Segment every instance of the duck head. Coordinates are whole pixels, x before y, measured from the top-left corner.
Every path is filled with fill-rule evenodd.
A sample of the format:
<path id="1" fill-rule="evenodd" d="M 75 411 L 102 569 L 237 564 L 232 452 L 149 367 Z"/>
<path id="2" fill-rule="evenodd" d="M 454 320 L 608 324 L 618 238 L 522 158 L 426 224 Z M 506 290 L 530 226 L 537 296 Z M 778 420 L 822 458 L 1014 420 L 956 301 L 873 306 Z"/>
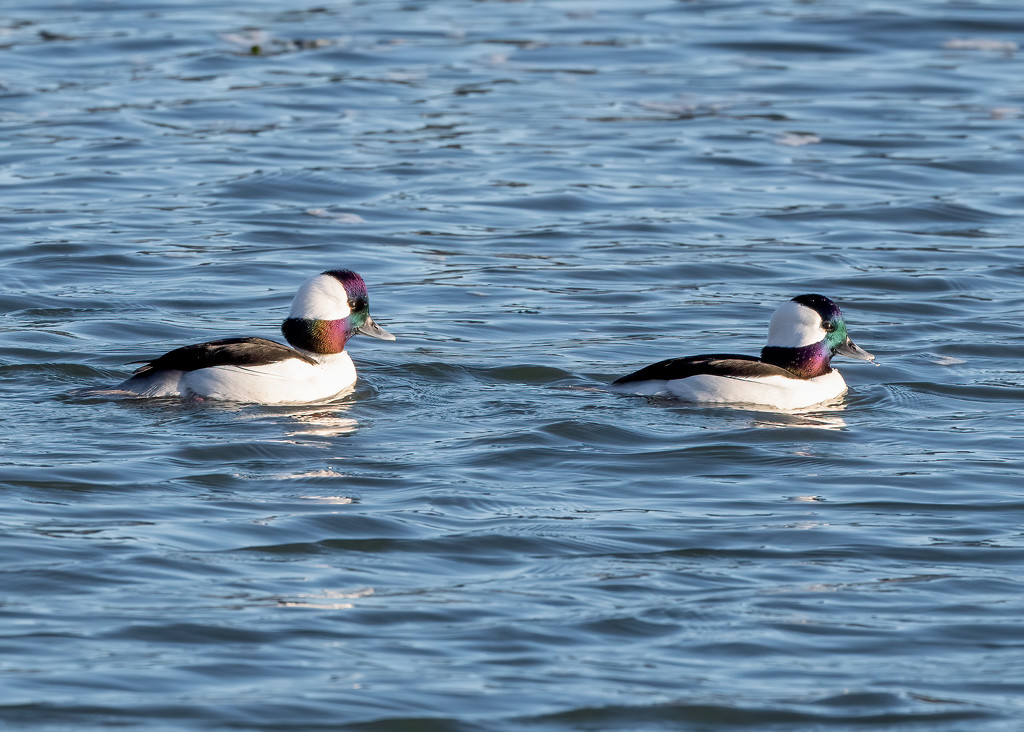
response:
<path id="1" fill-rule="evenodd" d="M 383 340 L 394 341 L 395 337 L 375 323 L 369 313 L 369 298 L 365 282 L 358 274 L 350 270 L 327 270 L 307 280 L 298 290 L 292 302 L 289 315 L 282 325 L 282 333 L 289 344 L 298 349 L 322 355 L 339 353 L 343 351 L 348 340 L 358 333 Z"/>
<path id="2" fill-rule="evenodd" d="M 762 360 L 786 368 L 802 378 L 812 378 L 829 372 L 831 358 L 836 354 L 862 360 L 874 361 L 874 356 L 856 345 L 849 336 L 841 310 L 835 302 L 825 296 L 817 294 L 804 294 L 780 305 L 771 318 L 767 343 L 761 354 Z"/>

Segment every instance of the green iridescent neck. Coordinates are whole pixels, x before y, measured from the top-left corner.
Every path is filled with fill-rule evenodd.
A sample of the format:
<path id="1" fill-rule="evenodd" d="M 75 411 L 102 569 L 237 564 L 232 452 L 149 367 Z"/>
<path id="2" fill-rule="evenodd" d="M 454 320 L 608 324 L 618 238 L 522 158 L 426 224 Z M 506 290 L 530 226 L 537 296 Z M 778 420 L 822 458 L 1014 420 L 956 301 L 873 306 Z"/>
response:
<path id="1" fill-rule="evenodd" d="M 328 320 L 304 318 L 287 318 L 282 325 L 282 333 L 289 344 L 297 349 L 323 355 L 342 353 L 348 340 L 354 335 L 356 326 L 352 323 L 352 316 L 336 320 Z"/>

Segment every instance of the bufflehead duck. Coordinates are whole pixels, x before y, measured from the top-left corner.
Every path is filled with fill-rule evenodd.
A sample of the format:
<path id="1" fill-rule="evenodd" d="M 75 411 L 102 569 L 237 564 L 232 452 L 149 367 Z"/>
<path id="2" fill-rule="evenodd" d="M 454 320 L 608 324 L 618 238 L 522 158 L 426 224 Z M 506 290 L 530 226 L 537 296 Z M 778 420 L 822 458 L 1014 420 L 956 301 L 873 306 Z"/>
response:
<path id="1" fill-rule="evenodd" d="M 356 373 L 352 360 L 344 349 L 348 340 L 357 333 L 391 341 L 395 337 L 376 324 L 369 315 L 367 289 L 362 277 L 349 270 L 329 270 L 310 278 L 301 286 L 293 299 L 288 317 L 282 325 L 282 332 L 289 345 L 257 337 L 224 339 L 178 348 L 146 363 L 118 387 L 117 391 L 145 397 L 174 396 L 256 403 L 307 403 L 321 401 L 334 396 L 355 382 Z"/>
<path id="2" fill-rule="evenodd" d="M 875 357 L 858 346 L 849 338 L 841 310 L 831 299 L 817 294 L 804 294 L 796 297 L 780 306 L 771 317 L 767 342 L 759 358 L 745 355 L 722 354 L 702 355 L 665 360 L 651 365 L 616 380 L 612 385 L 630 393 L 672 396 L 691 402 L 762 405 L 782 409 L 797 409 L 821 403 L 842 395 L 848 389 L 843 377 L 830 366 L 831 358 L 837 354 L 872 362 Z"/>

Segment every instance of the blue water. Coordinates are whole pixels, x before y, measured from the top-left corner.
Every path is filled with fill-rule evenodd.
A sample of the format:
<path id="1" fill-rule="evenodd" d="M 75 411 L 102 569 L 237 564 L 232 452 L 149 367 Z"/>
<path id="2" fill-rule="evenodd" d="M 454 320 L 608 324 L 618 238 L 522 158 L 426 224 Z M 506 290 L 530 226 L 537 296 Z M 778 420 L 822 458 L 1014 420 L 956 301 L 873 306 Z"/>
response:
<path id="1" fill-rule="evenodd" d="M 1024 499 L 1023 150 L 1022 12 L 1018 3 L 957 0 L 637 0 L 225 2 L 8 2 L 0 19 L 0 724 L 12 729 L 295 730 L 1018 729 L 1024 710 Z M 274 337 L 298 283 L 322 269 L 354 268 L 369 282 L 372 314 L 398 341 L 355 340 L 350 348 L 361 377 L 354 391 L 325 406 L 277 407 L 82 398 L 72 390 L 118 383 L 137 362 L 186 343 L 236 335 Z M 851 388 L 843 404 L 796 413 L 697 407 L 606 392 L 609 380 L 662 358 L 705 352 L 757 353 L 775 305 L 803 292 L 824 292 L 843 306 L 853 338 L 882 364 L 836 360 Z"/>

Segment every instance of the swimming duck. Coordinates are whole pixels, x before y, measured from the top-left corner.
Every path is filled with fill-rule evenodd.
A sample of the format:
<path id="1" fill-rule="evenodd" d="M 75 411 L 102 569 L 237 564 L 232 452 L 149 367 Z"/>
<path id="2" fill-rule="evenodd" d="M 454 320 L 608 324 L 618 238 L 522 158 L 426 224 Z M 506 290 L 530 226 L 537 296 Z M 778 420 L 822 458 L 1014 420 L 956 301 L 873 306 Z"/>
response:
<path id="1" fill-rule="evenodd" d="M 701 355 L 664 360 L 617 379 L 613 384 L 616 388 L 636 394 L 673 396 L 691 402 L 762 405 L 782 409 L 797 409 L 814 405 L 836 398 L 848 390 L 842 375 L 830 366 L 831 358 L 836 354 L 873 362 L 875 357 L 858 346 L 849 338 L 841 310 L 830 298 L 817 294 L 804 294 L 780 305 L 771 318 L 766 346 L 762 349 L 760 358 L 743 355 L 723 354 Z"/>
<path id="2" fill-rule="evenodd" d="M 348 340 L 357 333 L 392 342 L 394 336 L 376 324 L 369 315 L 367 290 L 364 280 L 355 272 L 342 269 L 326 271 L 307 280 L 296 293 L 281 330 L 288 345 L 257 337 L 223 339 L 178 348 L 146 363 L 118 387 L 117 391 L 145 397 L 173 396 L 255 403 L 307 403 L 321 401 L 334 396 L 355 382 L 356 372 L 351 358 L 344 349 Z"/>

